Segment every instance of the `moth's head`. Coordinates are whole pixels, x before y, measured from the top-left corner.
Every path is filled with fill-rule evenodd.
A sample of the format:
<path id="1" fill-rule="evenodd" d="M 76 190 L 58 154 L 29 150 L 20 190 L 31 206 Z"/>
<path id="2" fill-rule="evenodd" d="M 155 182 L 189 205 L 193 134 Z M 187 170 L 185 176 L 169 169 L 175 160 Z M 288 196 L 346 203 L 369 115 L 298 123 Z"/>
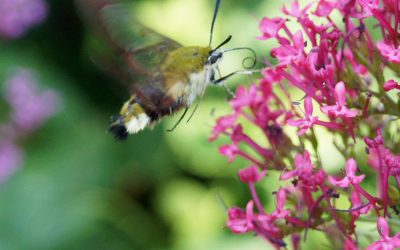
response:
<path id="1" fill-rule="evenodd" d="M 230 34 L 225 41 L 224 41 L 214 49 L 210 50 L 207 61 L 207 65 L 217 65 L 221 60 L 223 56 L 223 51 L 219 49 L 226 44 L 231 40 L 232 36 Z"/>
<path id="2" fill-rule="evenodd" d="M 207 62 L 206 64 L 211 66 L 216 65 L 220 62 L 223 56 L 223 52 L 219 50 L 211 50 L 208 57 Z"/>

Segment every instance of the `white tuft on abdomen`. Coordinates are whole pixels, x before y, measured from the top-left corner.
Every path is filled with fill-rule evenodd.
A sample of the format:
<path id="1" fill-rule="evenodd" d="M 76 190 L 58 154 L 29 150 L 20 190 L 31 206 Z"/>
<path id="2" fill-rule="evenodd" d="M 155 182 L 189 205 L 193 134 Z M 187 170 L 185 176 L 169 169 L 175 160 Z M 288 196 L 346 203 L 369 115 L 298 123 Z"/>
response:
<path id="1" fill-rule="evenodd" d="M 148 116 L 144 113 L 140 114 L 137 117 L 133 116 L 132 116 L 130 120 L 125 123 L 126 129 L 129 132 L 127 133 L 133 134 L 138 132 L 144 129 L 150 122 L 150 117 Z"/>

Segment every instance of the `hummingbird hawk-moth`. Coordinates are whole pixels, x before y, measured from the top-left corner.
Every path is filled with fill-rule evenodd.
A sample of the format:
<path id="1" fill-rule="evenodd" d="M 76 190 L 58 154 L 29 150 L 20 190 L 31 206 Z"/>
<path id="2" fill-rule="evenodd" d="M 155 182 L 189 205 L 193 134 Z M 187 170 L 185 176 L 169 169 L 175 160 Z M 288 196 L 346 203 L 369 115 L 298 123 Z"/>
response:
<path id="1" fill-rule="evenodd" d="M 180 122 L 195 100 L 203 95 L 207 86 L 211 84 L 220 84 L 228 78 L 238 73 L 246 73 L 250 71 L 238 71 L 216 79 L 216 73 L 224 53 L 231 50 L 246 49 L 250 50 L 255 56 L 254 51 L 248 48 L 238 48 L 222 50 L 221 47 L 230 41 L 231 36 L 214 49 L 211 48 L 213 29 L 221 0 L 217 0 L 211 26 L 209 46 L 183 46 L 179 43 L 143 25 L 135 18 L 133 5 L 126 3 L 113 3 L 108 0 L 78 0 L 78 3 L 85 13 L 97 11 L 95 22 L 99 23 L 97 30 L 103 40 L 95 45 L 102 48 L 101 54 L 108 58 L 105 64 L 101 57 L 96 59 L 109 71 L 116 72 L 121 80 L 129 85 L 131 96 L 123 105 L 118 115 L 113 116 L 109 130 L 118 140 L 126 139 L 129 134 L 134 134 L 154 124 L 165 116 L 171 115 L 183 109 L 183 114 L 176 125 Z M 89 2 L 97 4 L 94 10 L 85 10 Z"/>

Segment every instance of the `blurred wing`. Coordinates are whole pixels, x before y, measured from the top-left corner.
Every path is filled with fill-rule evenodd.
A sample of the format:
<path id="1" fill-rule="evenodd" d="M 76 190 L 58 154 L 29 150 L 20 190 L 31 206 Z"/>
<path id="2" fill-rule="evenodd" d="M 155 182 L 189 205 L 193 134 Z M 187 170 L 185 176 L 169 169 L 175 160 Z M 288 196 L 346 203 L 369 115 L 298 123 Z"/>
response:
<path id="1" fill-rule="evenodd" d="M 168 53 L 182 46 L 180 44 L 156 32 L 140 23 L 135 17 L 135 5 L 132 3 L 124 3 L 120 0 L 75 0 L 76 5 L 83 19 L 91 32 L 87 35 L 86 42 L 87 49 L 92 60 L 102 69 L 120 80 L 122 84 L 131 88 L 133 84 L 136 87 L 153 82 L 157 78 L 160 83 L 159 68 Z"/>
<path id="2" fill-rule="evenodd" d="M 175 49 L 181 47 L 181 45 L 171 39 L 168 38 L 141 24 L 134 16 L 135 11 L 134 9 L 134 5 L 130 4 L 112 4 L 102 8 L 100 15 L 106 27 L 112 38 L 117 43 L 123 48 L 129 51 L 141 50 L 149 46 L 160 45 L 164 46 L 167 49 Z"/>
<path id="3" fill-rule="evenodd" d="M 111 41 L 117 48 L 114 60 L 117 60 L 125 73 L 130 76 L 132 82 L 146 84 L 159 73 L 160 66 L 167 55 L 171 51 L 181 47 L 180 44 L 166 37 L 143 25 L 134 17 L 134 6 L 131 4 L 113 4 L 108 5 L 101 9 L 100 14 L 100 19 Z"/>

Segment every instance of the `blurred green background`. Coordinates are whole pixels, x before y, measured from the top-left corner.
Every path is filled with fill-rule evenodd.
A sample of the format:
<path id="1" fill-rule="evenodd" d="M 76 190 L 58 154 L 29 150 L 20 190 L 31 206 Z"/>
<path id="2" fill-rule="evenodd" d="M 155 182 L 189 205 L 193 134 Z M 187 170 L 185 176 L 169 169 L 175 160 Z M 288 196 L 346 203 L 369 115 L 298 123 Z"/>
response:
<path id="1" fill-rule="evenodd" d="M 46 20 L 19 39 L 0 41 L 0 84 L 1 90 L 8 72 L 17 67 L 24 67 L 35 70 L 41 89 L 50 88 L 56 90 L 62 98 L 62 109 L 40 129 L 20 142 L 25 154 L 23 165 L 7 182 L 0 184 L 0 249 L 245 249 L 266 249 L 266 243 L 253 235 L 234 236 L 224 227 L 226 217 L 224 203 L 229 206 L 244 206 L 250 197 L 247 187 L 239 183 L 236 173 L 237 167 L 246 167 L 247 162 L 239 161 L 229 167 L 225 159 L 218 154 L 218 147 L 223 141 L 209 143 L 208 138 L 216 116 L 225 114 L 229 109 L 227 92 L 222 88 L 209 88 L 197 112 L 187 125 L 184 121 L 172 134 L 165 131 L 177 121 L 178 116 L 167 118 L 152 130 L 148 129 L 131 137 L 125 142 L 117 142 L 106 132 L 111 114 L 117 113 L 129 94 L 116 81 L 102 72 L 91 62 L 84 43 L 86 33 L 72 0 L 47 1 L 49 12 Z M 138 15 L 144 23 L 186 45 L 207 45 L 210 26 L 215 1 L 209 0 L 166 0 L 162 1 L 142 1 L 138 3 Z M 275 11 L 280 7 L 271 1 L 253 0 L 241 1 L 223 0 L 215 29 L 214 43 L 219 43 L 230 34 L 234 37 L 228 47 L 249 46 L 266 55 L 268 50 L 265 44 L 254 40 L 258 34 L 258 21 L 262 16 Z M 245 52 L 226 55 L 222 69 L 224 74 L 240 68 Z M 276 191 L 275 187 L 270 184 L 259 186 L 267 192 Z M 233 90 L 235 83 L 244 80 L 239 78 L 229 84 Z"/>

